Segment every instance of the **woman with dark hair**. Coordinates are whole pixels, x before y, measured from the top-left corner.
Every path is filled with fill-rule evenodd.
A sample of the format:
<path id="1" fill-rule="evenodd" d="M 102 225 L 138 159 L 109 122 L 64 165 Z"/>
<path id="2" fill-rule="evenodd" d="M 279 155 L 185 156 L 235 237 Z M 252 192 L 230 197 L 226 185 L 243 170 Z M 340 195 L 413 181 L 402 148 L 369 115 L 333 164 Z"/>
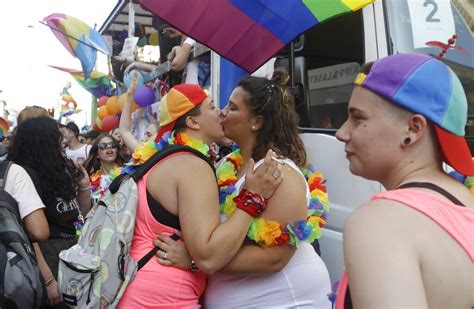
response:
<path id="1" fill-rule="evenodd" d="M 124 162 L 122 158 L 119 154 L 119 148 L 120 144 L 109 134 L 101 134 L 94 142 L 91 148 L 88 159 L 84 163 L 85 168 L 90 178 L 92 197 L 94 203 L 105 196 L 111 183 L 121 172 L 121 167 L 123 166 Z"/>
<path id="2" fill-rule="evenodd" d="M 83 222 L 83 218 L 91 207 L 90 198 L 90 186 L 88 177 L 83 168 L 66 158 L 60 144 L 62 137 L 57 122 L 48 117 L 36 117 L 24 121 L 17 129 L 14 142 L 9 151 L 8 159 L 25 168 L 33 180 L 36 188 L 46 208 L 45 212 L 51 233 L 50 237 L 47 241 L 34 244 L 40 269 L 48 289 L 48 304 L 59 304 L 61 298 L 58 292 L 56 280 L 58 273 L 59 252 L 75 244 L 76 236 Z"/>
<path id="3" fill-rule="evenodd" d="M 297 123 L 297 116 L 294 111 L 292 94 L 288 93 L 284 85 L 287 79 L 286 71 L 279 70 L 274 77 L 279 83 L 263 78 L 248 77 L 240 81 L 232 93 L 228 104 L 221 113 L 225 136 L 238 144 L 240 148 L 226 157 L 217 170 L 221 216 L 224 221 L 232 217 L 236 208 L 236 202 L 233 198 L 245 190 L 245 169 L 253 161 L 257 162 L 255 168 L 259 167 L 269 149 L 274 150 L 278 157 L 278 162 L 282 163 L 282 182 L 268 200 L 268 206 L 259 218 L 254 218 L 247 232 L 247 240 L 230 262 L 216 273 L 209 277 L 205 295 L 205 308 L 295 308 L 330 308 L 331 304 L 327 296 L 331 291 L 329 275 L 324 263 L 309 244 L 321 236 L 320 228 L 324 223 L 325 212 L 329 209 L 325 185 L 320 173 L 311 175 L 307 184 L 305 179 L 310 173 L 303 144 L 298 134 Z M 158 260 L 164 265 L 185 267 L 190 258 L 182 258 L 183 254 L 178 250 L 179 243 L 161 234 L 157 243 L 161 250 L 157 252 Z"/>

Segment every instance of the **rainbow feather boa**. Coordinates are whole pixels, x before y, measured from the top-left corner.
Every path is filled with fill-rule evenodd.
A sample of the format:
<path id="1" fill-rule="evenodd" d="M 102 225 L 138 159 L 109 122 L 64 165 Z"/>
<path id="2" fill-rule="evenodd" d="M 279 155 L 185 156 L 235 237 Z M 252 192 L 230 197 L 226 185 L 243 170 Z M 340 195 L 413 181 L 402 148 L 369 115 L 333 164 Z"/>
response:
<path id="1" fill-rule="evenodd" d="M 176 132 L 174 131 L 165 133 L 160 141 L 156 143 L 152 141 L 144 142 L 138 145 L 133 153 L 130 161 L 126 164 L 122 170 L 122 173 L 133 174 L 138 166 L 142 164 L 146 161 L 157 152 L 160 151 L 169 145 L 177 144 L 178 145 L 185 145 L 193 148 L 199 151 L 205 155 L 209 157 L 209 146 L 200 140 L 191 138 L 189 135 L 183 132 Z"/>
<path id="2" fill-rule="evenodd" d="M 320 238 L 322 234 L 321 229 L 324 226 L 326 215 L 329 210 L 329 201 L 324 179 L 321 173 L 313 173 L 311 166 L 307 169 L 302 169 L 309 186 L 311 197 L 308 204 L 306 220 L 302 220 L 282 226 L 279 222 L 272 220 L 266 220 L 260 217 L 254 219 L 248 231 L 247 236 L 259 244 L 264 244 L 268 246 L 288 244 L 294 246 L 298 246 L 301 241 L 311 243 Z M 243 164 L 243 160 L 239 148 L 226 157 L 226 161 L 221 164 L 217 171 L 217 175 L 219 190 L 219 195 L 220 211 L 228 217 L 232 216 L 236 209 L 236 205 L 233 199 L 236 195 L 237 172 Z"/>

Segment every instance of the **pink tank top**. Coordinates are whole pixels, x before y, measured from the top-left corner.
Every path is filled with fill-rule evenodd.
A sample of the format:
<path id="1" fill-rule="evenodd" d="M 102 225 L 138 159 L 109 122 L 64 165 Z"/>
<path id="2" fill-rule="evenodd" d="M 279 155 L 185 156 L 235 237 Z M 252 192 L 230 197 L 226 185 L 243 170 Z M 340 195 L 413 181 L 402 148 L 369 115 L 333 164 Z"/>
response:
<path id="1" fill-rule="evenodd" d="M 119 304 L 118 308 L 199 308 L 198 302 L 205 289 L 207 275 L 201 272 L 193 272 L 172 267 L 161 266 L 154 257 L 143 266 L 143 268 L 138 271 L 135 278 L 128 286 Z M 164 234 L 169 236 L 174 233 L 174 229 L 161 223 L 156 221 L 151 212 L 147 200 L 146 186 L 148 174 L 154 169 L 150 169 L 137 184 L 138 190 L 138 201 L 135 226 L 131 249 L 131 255 L 138 261 L 144 256 L 154 247 L 153 240 L 157 234 Z M 160 161 L 159 164 L 171 157 L 178 154 L 178 152 Z"/>
<path id="2" fill-rule="evenodd" d="M 394 190 L 380 193 L 373 196 L 371 200 L 382 199 L 389 199 L 401 203 L 418 211 L 425 215 L 434 221 L 450 235 L 462 247 L 474 264 L 474 239 L 472 236 L 472 228 L 474 225 L 474 209 L 456 205 L 442 197 L 423 191 L 408 188 L 404 189 Z M 347 274 L 344 272 L 337 289 L 336 305 L 336 309 L 348 308 L 346 296 L 348 289 L 348 281 Z"/>

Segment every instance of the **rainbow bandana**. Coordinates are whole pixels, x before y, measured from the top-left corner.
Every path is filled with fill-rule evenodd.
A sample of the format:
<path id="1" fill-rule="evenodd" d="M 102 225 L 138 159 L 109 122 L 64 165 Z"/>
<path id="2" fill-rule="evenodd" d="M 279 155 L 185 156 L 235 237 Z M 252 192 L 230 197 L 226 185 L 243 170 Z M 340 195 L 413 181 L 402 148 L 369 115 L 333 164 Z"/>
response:
<path id="1" fill-rule="evenodd" d="M 172 88 L 162 99 L 160 105 L 160 128 L 155 141 L 156 142 L 160 141 L 164 133 L 168 132 L 173 130 L 177 119 L 202 103 L 209 95 L 197 84 L 179 84 Z"/>
<path id="2" fill-rule="evenodd" d="M 375 61 L 368 75 L 360 73 L 356 79 L 355 84 L 364 87 L 396 104 L 413 112 L 424 116 L 435 124 L 435 128 L 446 162 L 463 175 L 474 176 L 474 161 L 468 146 L 464 138 L 467 119 L 467 99 L 462 86 L 457 76 L 450 68 L 440 61 L 432 57 L 421 54 L 398 54 Z"/>

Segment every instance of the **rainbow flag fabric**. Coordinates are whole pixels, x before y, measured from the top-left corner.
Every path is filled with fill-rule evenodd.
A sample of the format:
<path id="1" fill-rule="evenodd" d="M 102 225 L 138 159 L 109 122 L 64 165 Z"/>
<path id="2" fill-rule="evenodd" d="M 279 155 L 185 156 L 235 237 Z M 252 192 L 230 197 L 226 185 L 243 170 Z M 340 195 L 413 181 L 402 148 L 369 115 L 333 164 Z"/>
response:
<path id="1" fill-rule="evenodd" d="M 108 75 L 97 71 L 92 71 L 88 79 L 85 79 L 84 74 L 82 71 L 66 68 L 54 66 L 49 66 L 64 72 L 70 73 L 77 82 L 85 89 L 94 96 L 98 98 L 102 96 L 110 96 L 113 90 L 109 80 Z"/>
<path id="2" fill-rule="evenodd" d="M 170 1 L 140 0 L 142 6 L 180 30 L 241 67 L 250 73 L 254 71 L 300 34 L 318 24 L 337 16 L 353 12 L 362 8 L 376 0 L 174 0 Z"/>
<path id="3" fill-rule="evenodd" d="M 0 118 L 0 138 L 1 138 L 5 137 L 9 129 L 9 125 L 8 121 L 1 117 Z"/>
<path id="4" fill-rule="evenodd" d="M 92 71 L 97 57 L 97 50 L 107 55 L 110 54 L 105 42 L 99 33 L 77 18 L 67 15 L 59 13 L 55 13 L 43 18 L 46 25 L 50 27 L 54 34 L 63 45 L 69 52 L 72 55 L 80 60 L 85 78 L 87 79 Z"/>

